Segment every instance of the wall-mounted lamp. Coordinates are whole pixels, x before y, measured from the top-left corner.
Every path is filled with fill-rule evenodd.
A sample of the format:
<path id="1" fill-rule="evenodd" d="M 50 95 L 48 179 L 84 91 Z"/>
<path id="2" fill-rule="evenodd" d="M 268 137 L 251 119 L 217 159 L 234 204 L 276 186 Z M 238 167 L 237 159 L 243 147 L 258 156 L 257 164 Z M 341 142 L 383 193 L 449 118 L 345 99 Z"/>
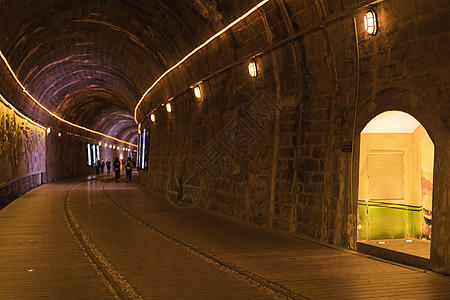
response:
<path id="1" fill-rule="evenodd" d="M 201 99 L 202 95 L 201 94 L 201 90 L 199 85 L 196 85 L 194 88 L 194 94 L 197 99 Z"/>
<path id="2" fill-rule="evenodd" d="M 100 140 L 99 145 L 100 146 L 102 146 L 102 142 Z"/>
<path id="3" fill-rule="evenodd" d="M 371 10 L 367 11 L 364 17 L 364 24 L 366 32 L 367 32 L 371 35 L 375 35 L 377 31 L 377 18 L 375 12 Z"/>
<path id="4" fill-rule="evenodd" d="M 116 149 L 116 146 L 114 144 L 113 149 Z"/>
<path id="5" fill-rule="evenodd" d="M 152 122 L 155 122 L 155 115 L 153 114 L 152 113 L 150 117 Z"/>
<path id="6" fill-rule="evenodd" d="M 107 147 L 108 145 L 109 144 L 105 143 L 104 146 Z"/>
<path id="7" fill-rule="evenodd" d="M 112 145 L 109 145 L 110 150 L 112 147 Z"/>
<path id="8" fill-rule="evenodd" d="M 59 132 L 58 135 L 58 137 L 61 137 L 61 132 Z"/>
<path id="9" fill-rule="evenodd" d="M 50 134 L 51 130 L 50 128 L 47 128 L 47 134 Z"/>
<path id="10" fill-rule="evenodd" d="M 168 113 L 172 112 L 172 107 L 170 103 L 168 103 L 165 105 L 166 107 L 167 112 L 170 112 Z"/>
<path id="11" fill-rule="evenodd" d="M 250 76 L 255 78 L 258 75 L 256 63 L 253 59 L 248 65 L 248 69 Z"/>

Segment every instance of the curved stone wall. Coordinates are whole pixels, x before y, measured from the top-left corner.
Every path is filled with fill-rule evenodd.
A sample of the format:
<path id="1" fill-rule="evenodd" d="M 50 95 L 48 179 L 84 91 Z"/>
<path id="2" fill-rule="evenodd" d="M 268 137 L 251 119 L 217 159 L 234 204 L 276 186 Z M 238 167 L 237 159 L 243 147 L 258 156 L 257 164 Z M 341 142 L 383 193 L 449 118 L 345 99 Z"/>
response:
<path id="1" fill-rule="evenodd" d="M 448 61 L 447 56 L 449 29 L 443 26 L 450 7 L 438 2 L 418 1 L 413 7 L 409 1 L 354 2 L 350 1 L 273 1 L 188 61 L 178 71 L 171 74 L 149 95 L 152 103 L 140 117 L 151 130 L 149 169 L 142 178 L 144 184 L 161 193 L 182 189 L 188 199 L 203 207 L 270 227 L 355 249 L 356 237 L 359 137 L 362 128 L 378 113 L 394 109 L 408 112 L 423 124 L 436 146 L 435 188 L 434 192 L 436 220 L 433 215 L 432 266 L 437 272 L 450 273 L 448 244 L 450 223 L 444 215 L 450 213 L 448 192 L 449 130 Z M 363 17 L 369 7 L 378 14 L 379 32 L 373 36 L 364 31 Z M 149 120 L 149 112 L 171 97 L 172 113 L 167 113 L 163 107 L 155 111 L 156 123 Z M 258 78 L 249 77 L 246 65 L 253 57 L 258 67 Z M 200 81 L 203 95 L 200 101 L 194 98 L 190 85 Z M 178 187 L 175 178 L 185 183 L 186 187 Z M 194 198 L 193 186 L 202 190 Z"/>

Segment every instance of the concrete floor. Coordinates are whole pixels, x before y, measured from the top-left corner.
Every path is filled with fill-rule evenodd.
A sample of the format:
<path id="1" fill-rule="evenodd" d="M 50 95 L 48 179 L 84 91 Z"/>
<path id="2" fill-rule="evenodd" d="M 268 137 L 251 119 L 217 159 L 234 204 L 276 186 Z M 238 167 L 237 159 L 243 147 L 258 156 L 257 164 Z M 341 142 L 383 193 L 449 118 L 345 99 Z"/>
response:
<path id="1" fill-rule="evenodd" d="M 79 179 L 44 185 L 28 193 L 0 211 L 0 299 L 121 299 L 264 299 L 268 298 L 365 299 L 395 298 L 400 299 L 448 299 L 450 292 L 450 278 L 439 274 L 388 262 L 348 250 L 329 247 L 197 208 L 181 209 L 173 205 L 164 197 L 134 184 L 112 182 L 105 177 L 91 180 Z"/>

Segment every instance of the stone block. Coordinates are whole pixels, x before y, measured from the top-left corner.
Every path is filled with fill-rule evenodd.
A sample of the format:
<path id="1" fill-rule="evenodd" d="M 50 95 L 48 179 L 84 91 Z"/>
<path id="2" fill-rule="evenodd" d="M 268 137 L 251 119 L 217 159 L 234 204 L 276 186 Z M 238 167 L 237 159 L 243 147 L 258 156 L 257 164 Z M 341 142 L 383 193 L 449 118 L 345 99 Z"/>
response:
<path id="1" fill-rule="evenodd" d="M 320 168 L 319 163 L 317 160 L 309 159 L 304 159 L 302 162 L 302 168 L 306 171 L 310 172 L 315 171 L 319 171 Z"/>

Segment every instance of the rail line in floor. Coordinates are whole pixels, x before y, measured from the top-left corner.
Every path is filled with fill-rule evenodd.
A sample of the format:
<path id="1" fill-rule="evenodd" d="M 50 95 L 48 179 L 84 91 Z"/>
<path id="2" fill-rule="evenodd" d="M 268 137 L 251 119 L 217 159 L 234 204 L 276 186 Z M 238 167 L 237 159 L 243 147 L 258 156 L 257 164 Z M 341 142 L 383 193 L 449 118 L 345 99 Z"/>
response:
<path id="1" fill-rule="evenodd" d="M 64 217 L 67 225 L 72 234 L 74 239 L 81 249 L 86 258 L 103 283 L 111 293 L 115 299 L 144 299 L 133 287 L 130 282 L 127 281 L 125 277 L 118 272 L 111 263 L 96 246 L 85 230 L 84 231 L 75 217 L 70 206 L 70 198 L 71 192 L 85 182 L 73 186 L 64 194 L 62 201 L 62 208 Z"/>
<path id="2" fill-rule="evenodd" d="M 116 201 L 110 196 L 105 188 L 107 181 L 105 181 L 102 186 L 102 192 L 113 205 L 117 208 L 125 215 L 137 223 L 143 226 L 150 231 L 173 244 L 183 248 L 192 254 L 211 264 L 228 273 L 245 281 L 249 284 L 262 290 L 278 299 L 307 299 L 307 298 L 274 282 L 269 280 L 231 263 L 186 241 L 181 239 L 170 233 L 148 222 L 135 214 L 132 213 Z"/>

